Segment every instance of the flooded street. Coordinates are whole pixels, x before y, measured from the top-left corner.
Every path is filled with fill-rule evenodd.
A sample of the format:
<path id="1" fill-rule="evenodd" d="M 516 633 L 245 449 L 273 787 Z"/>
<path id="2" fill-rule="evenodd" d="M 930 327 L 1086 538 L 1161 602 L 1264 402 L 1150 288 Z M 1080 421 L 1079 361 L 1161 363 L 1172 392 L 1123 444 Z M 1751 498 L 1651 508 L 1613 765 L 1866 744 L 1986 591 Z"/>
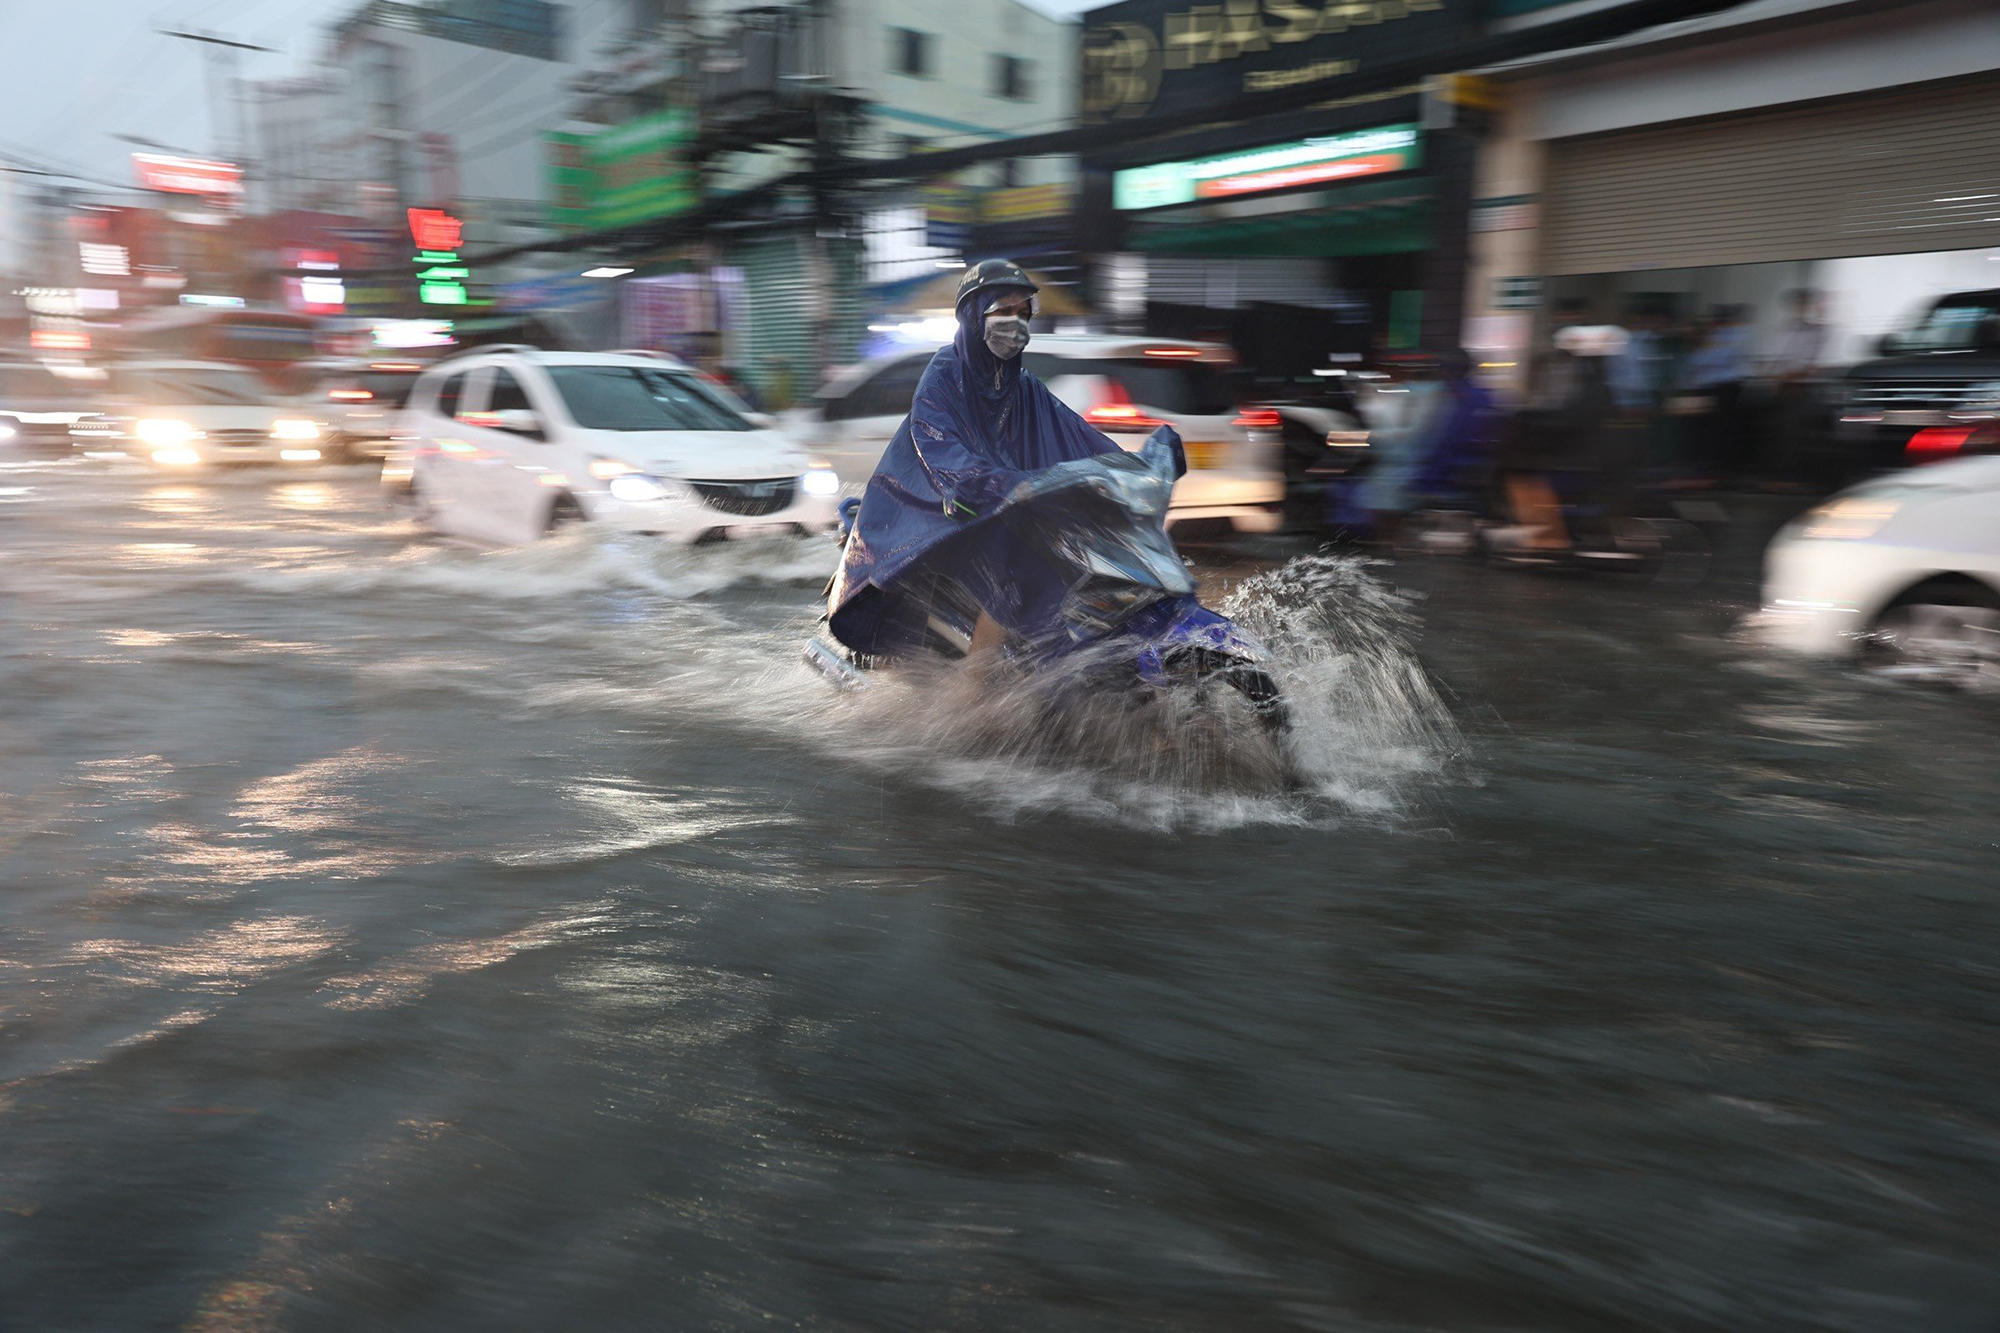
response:
<path id="1" fill-rule="evenodd" d="M 1335 625 L 1293 682 L 1313 765 L 1307 792 L 1170 789 L 973 745 L 918 703 L 837 698 L 797 660 L 835 552 L 824 540 L 675 551 L 582 536 L 491 554 L 419 540 L 358 469 L 175 477 L 63 459 L 0 471 L 0 1324 L 26 1330 L 804 1329 L 1819 1330 L 1991 1330 L 2000 1319 L 1999 714 L 1992 698 L 1903 689 L 1765 655 L 1742 636 L 1736 583 L 1688 595 L 1415 561 L 1318 573 Z"/>

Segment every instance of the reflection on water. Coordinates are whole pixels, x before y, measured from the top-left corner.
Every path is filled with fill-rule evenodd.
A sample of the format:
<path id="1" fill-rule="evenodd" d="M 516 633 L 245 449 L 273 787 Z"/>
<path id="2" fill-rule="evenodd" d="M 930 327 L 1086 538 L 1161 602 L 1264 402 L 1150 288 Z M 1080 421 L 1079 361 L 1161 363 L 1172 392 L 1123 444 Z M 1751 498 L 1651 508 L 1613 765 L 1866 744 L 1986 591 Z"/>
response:
<path id="1" fill-rule="evenodd" d="M 1110 772 L 1079 735 L 994 740 L 972 705 L 914 690 L 841 700 L 796 660 L 834 552 L 823 541 L 679 551 L 579 534 L 519 552 L 446 549 L 379 515 L 364 474 L 176 480 L 68 468 L 11 512 L 0 643 L 0 1326 L 44 1329 L 818 1328 L 1515 1330 L 1974 1329 L 2000 1309 L 1992 1246 L 2000 1181 L 1992 810 L 2000 714 L 1971 702 L 1770 665 L 1724 633 L 1739 609 L 1439 564 L 1314 561 L 1239 577 L 1228 607 L 1276 645 L 1305 723 L 1313 783 L 1305 794 Z"/>

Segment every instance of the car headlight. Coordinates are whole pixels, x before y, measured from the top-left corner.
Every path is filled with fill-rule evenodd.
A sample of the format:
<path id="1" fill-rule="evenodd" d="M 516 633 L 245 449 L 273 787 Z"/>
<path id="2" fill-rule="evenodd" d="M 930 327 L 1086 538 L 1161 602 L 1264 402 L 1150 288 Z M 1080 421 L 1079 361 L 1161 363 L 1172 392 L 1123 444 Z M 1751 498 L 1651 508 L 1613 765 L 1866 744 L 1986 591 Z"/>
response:
<path id="1" fill-rule="evenodd" d="M 628 473 L 610 478 L 607 489 L 614 500 L 629 503 L 649 502 L 664 499 L 669 493 L 669 489 L 656 478 L 636 473 Z"/>
<path id="2" fill-rule="evenodd" d="M 635 474 L 638 470 L 630 465 L 614 459 L 600 457 L 592 459 L 589 465 L 590 476 L 598 480 L 608 481 L 620 477 Z"/>
<path id="3" fill-rule="evenodd" d="M 315 422 L 305 419 L 279 419 L 273 422 L 271 433 L 272 438 L 283 441 L 317 441 L 320 436 L 319 428 Z"/>
<path id="4" fill-rule="evenodd" d="M 188 423 L 177 419 L 150 418 L 137 421 L 135 432 L 142 443 L 159 448 L 168 449 L 183 446 L 195 439 L 200 438 L 200 433 Z"/>
<path id="5" fill-rule="evenodd" d="M 151 454 L 152 461 L 163 466 L 194 466 L 200 464 L 202 460 L 198 451 L 185 445 L 176 445 L 154 449 Z"/>
<path id="6" fill-rule="evenodd" d="M 0 424 L 0 441 L 4 441 L 13 438 L 17 433 L 14 427 L 9 425 Z"/>
<path id="7" fill-rule="evenodd" d="M 822 465 L 814 465 L 801 477 L 800 488 L 805 495 L 820 497 L 828 497 L 838 494 L 840 489 L 840 482 L 833 468 Z"/>
<path id="8" fill-rule="evenodd" d="M 1902 508 L 1902 501 L 1894 496 L 1875 494 L 1860 494 L 1836 498 L 1809 511 L 1802 520 L 1798 535 L 1807 540 L 1864 540 L 1876 534 Z"/>

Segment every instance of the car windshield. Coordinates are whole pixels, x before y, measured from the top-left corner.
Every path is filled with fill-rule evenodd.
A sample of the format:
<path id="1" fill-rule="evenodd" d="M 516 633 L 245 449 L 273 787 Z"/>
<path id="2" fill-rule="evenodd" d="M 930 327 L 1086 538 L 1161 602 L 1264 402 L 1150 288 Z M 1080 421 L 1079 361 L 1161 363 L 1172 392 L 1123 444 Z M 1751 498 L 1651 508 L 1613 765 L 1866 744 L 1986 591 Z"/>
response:
<path id="1" fill-rule="evenodd" d="M 50 401 L 71 402 L 84 397 L 82 385 L 77 381 L 62 378 L 39 366 L 0 366 L 0 404 L 33 401 Z"/>
<path id="2" fill-rule="evenodd" d="M 691 374 L 658 369 L 618 365 L 572 365 L 549 367 L 550 374 L 572 417 L 582 428 L 613 431 L 747 431 L 755 427 Z"/>
<path id="3" fill-rule="evenodd" d="M 353 387 L 368 391 L 376 402 L 392 406 L 404 406 L 418 377 L 415 373 L 381 372 L 372 372 L 356 376 Z"/>
<path id="4" fill-rule="evenodd" d="M 1143 357 L 1086 359 L 1037 354 L 1031 351 L 1024 357 L 1024 367 L 1043 381 L 1060 376 L 1102 376 L 1119 384 L 1134 404 L 1181 415 L 1217 415 L 1234 411 L 1234 399 L 1227 380 L 1215 366 L 1194 360 Z"/>
<path id="5" fill-rule="evenodd" d="M 264 388 L 257 379 L 247 373 L 224 370 L 179 369 L 126 372 L 122 379 L 123 386 L 128 393 L 154 404 L 167 405 L 196 404 L 262 404 L 266 399 Z"/>
<path id="6" fill-rule="evenodd" d="M 1993 340 L 2000 322 L 2000 304 L 1988 299 L 1941 302 L 1930 310 L 1921 321 L 1897 337 L 1902 349 L 1909 351 L 1953 351 L 1968 350 Z"/>

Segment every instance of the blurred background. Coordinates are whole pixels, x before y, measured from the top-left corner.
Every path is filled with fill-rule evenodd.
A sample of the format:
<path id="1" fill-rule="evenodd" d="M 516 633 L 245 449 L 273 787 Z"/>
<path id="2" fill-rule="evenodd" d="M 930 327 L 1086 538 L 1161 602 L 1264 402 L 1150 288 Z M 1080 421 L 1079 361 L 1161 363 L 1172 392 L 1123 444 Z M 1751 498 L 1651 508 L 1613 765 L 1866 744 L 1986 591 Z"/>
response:
<path id="1" fill-rule="evenodd" d="M 2000 1328 L 2000 981 L 1994 863 L 2000 661 L 2000 26 L 1990 0 L 798 0 L 14 0 L 0 7 L 0 1164 L 0 1329 L 1311 1329 L 1337 1333 L 1963 1332 Z M 837 696 L 800 661 L 838 556 L 824 529 L 875 469 L 951 319 L 967 260 L 1012 257 L 1041 284 L 1026 369 L 1119 445 L 1175 425 L 1189 465 L 1164 517 L 1208 604 L 1271 637 L 1305 777 L 1262 786 L 1141 735 L 1123 764 L 916 687 Z"/>

